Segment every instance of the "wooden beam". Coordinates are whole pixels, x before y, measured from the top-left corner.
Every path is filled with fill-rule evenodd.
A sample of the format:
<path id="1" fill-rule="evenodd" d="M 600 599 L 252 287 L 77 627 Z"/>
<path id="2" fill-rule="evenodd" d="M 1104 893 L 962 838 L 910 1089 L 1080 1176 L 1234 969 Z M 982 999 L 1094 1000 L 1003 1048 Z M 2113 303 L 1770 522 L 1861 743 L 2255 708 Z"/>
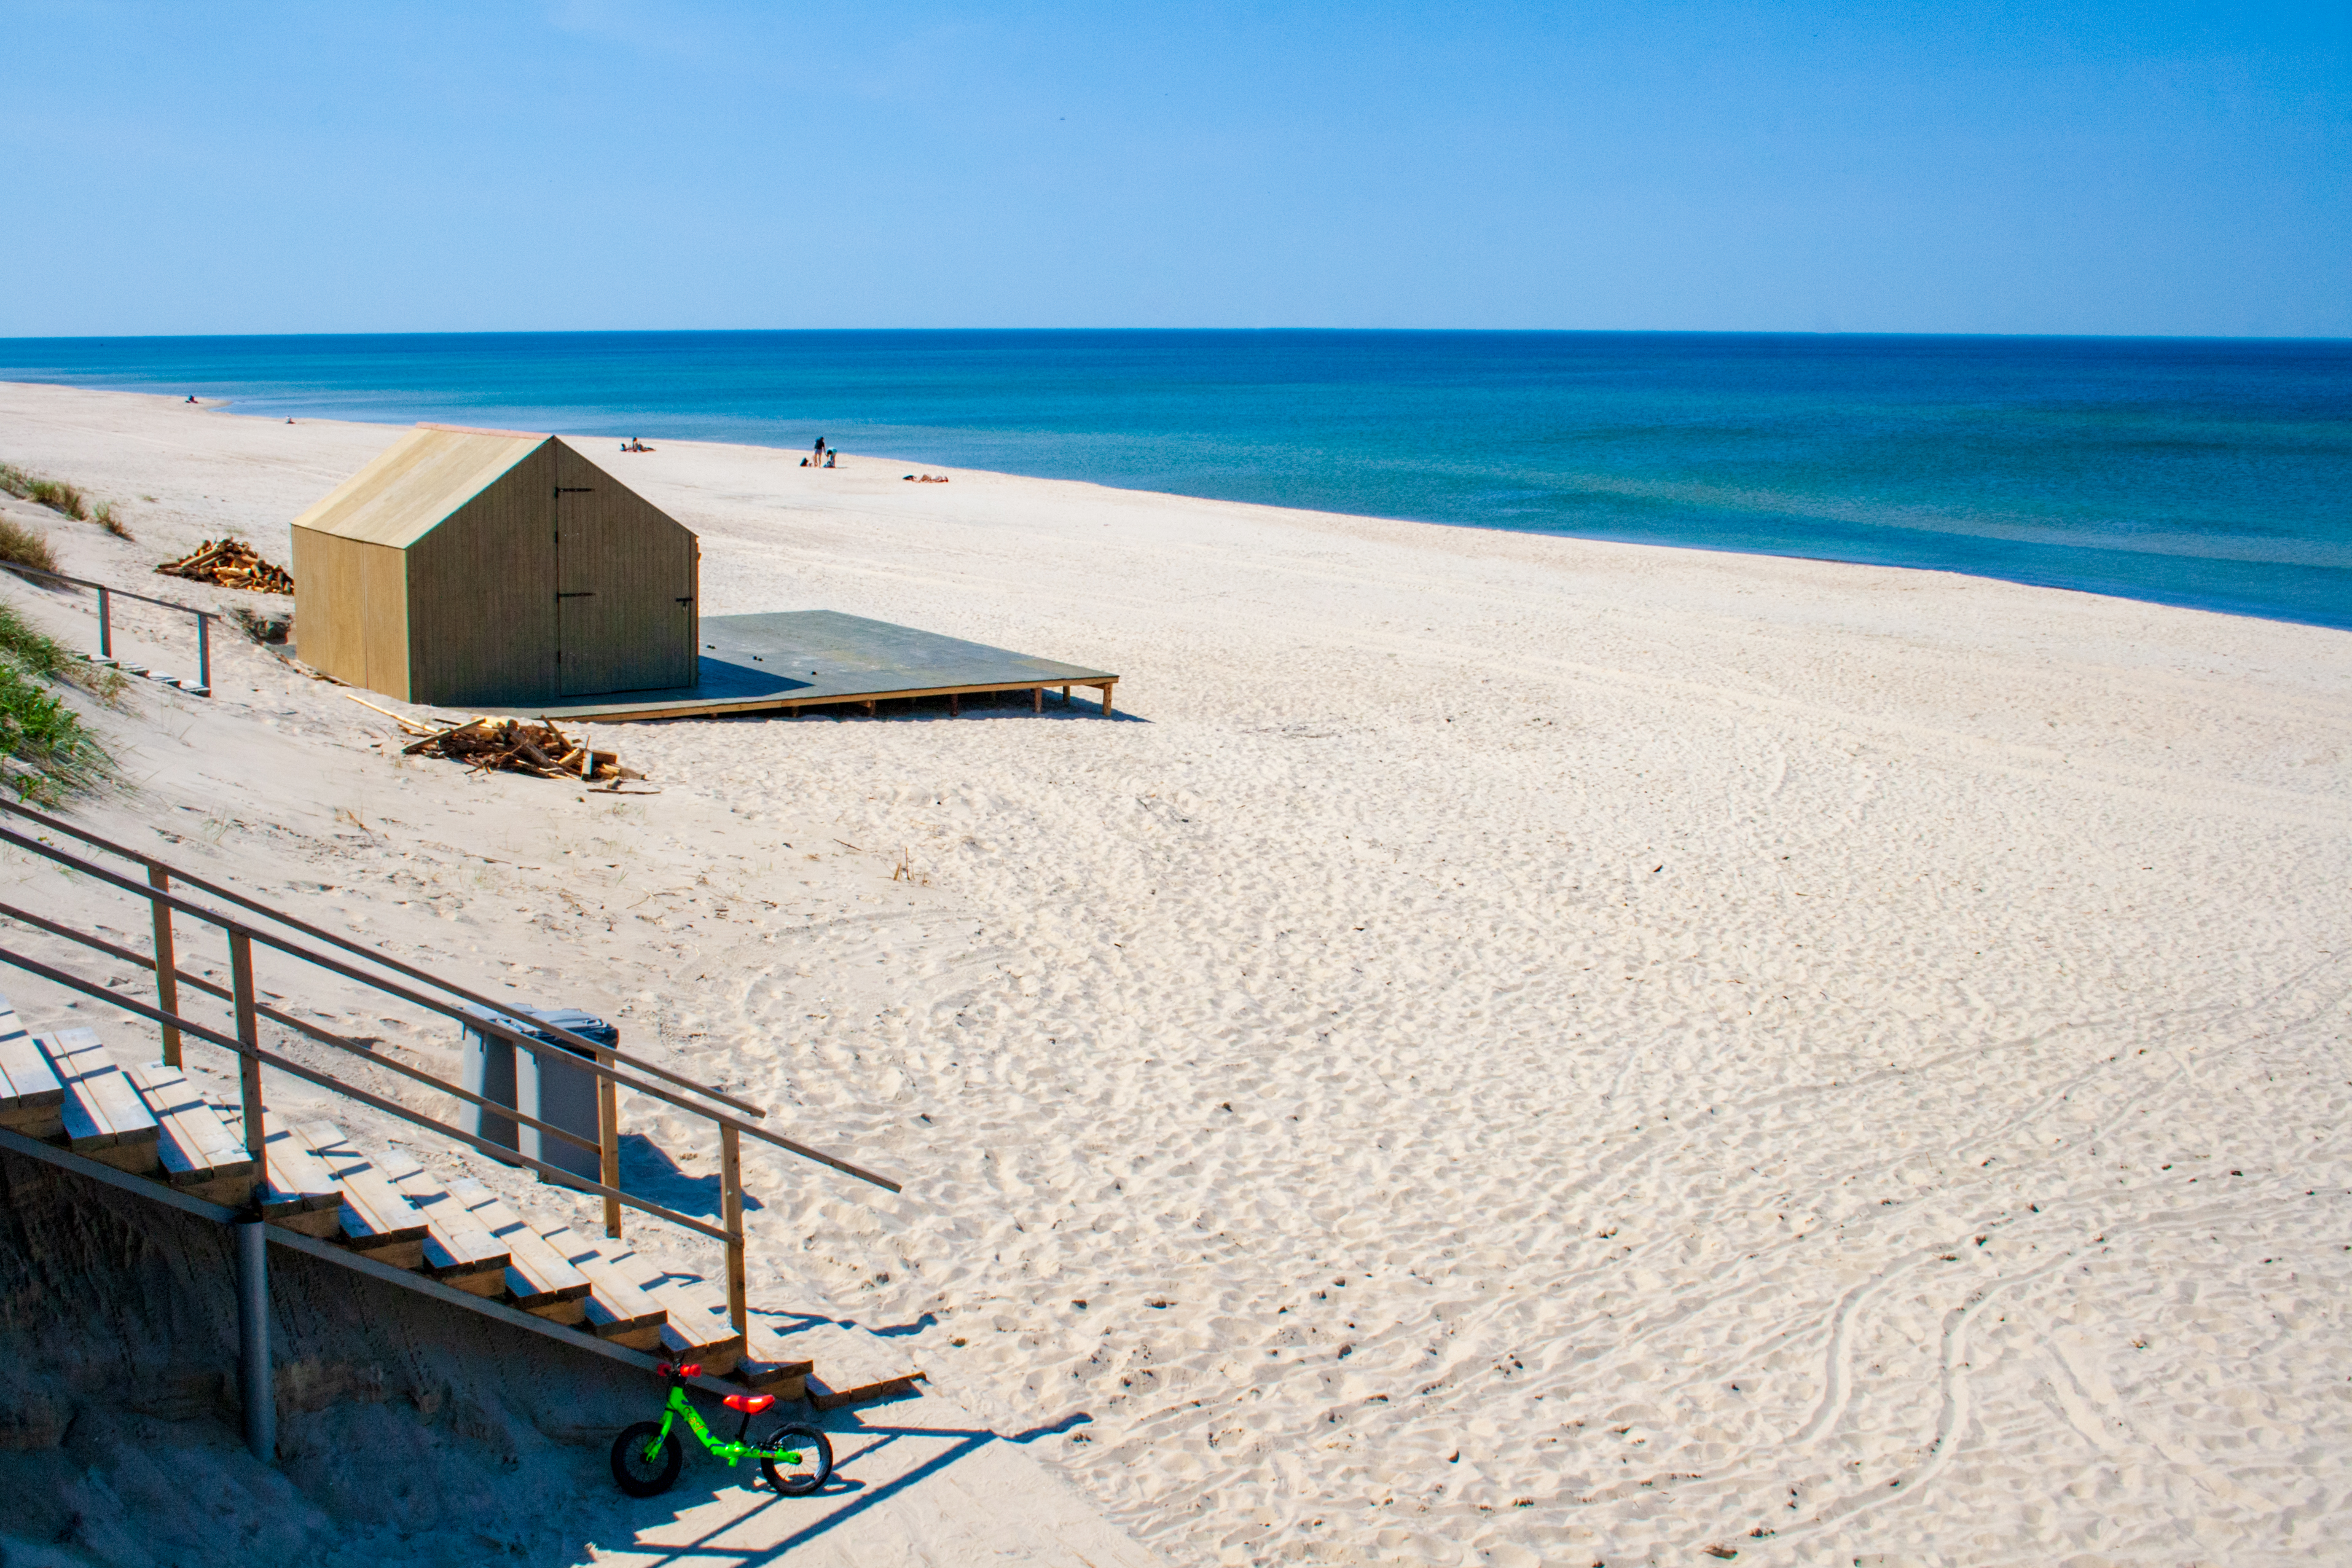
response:
<path id="1" fill-rule="evenodd" d="M 900 689 L 815 698 L 756 698 L 719 702 L 683 704 L 595 713 L 583 717 L 553 713 L 558 721 L 615 723 L 779 711 L 796 715 L 804 708 L 818 708 L 905 699 L 911 700 L 935 697 L 977 695 L 1032 689 L 1034 679 Z M 1103 680 L 1090 679 L 1072 683 L 1100 687 Z"/>
<path id="2" fill-rule="evenodd" d="M 616 1084 L 612 1078 L 600 1077 L 597 1081 L 599 1132 L 599 1180 L 605 1187 L 620 1188 Z M 604 1233 L 609 1239 L 620 1239 L 623 1234 L 622 1205 L 610 1195 L 604 1199 Z M 597 1059 L 603 1066 L 611 1067 L 614 1059 L 607 1054 L 599 1051 Z"/>
<path id="3" fill-rule="evenodd" d="M 723 1227 L 737 1238 L 727 1245 L 725 1258 L 728 1314 L 737 1334 L 747 1332 L 747 1291 L 745 1249 L 742 1240 L 742 1185 L 740 1138 L 734 1128 L 723 1125 L 719 1128 L 721 1145 L 721 1218 Z"/>
<path id="4" fill-rule="evenodd" d="M 170 1015 L 177 1015 L 177 977 L 171 908 L 161 901 L 151 901 L 155 959 L 154 967 L 161 1011 Z M 163 1062 L 175 1068 L 183 1067 L 181 1035 L 175 1024 L 162 1025 Z M 169 891 L 169 872 L 151 863 L 148 868 L 149 884 L 159 890 Z"/>

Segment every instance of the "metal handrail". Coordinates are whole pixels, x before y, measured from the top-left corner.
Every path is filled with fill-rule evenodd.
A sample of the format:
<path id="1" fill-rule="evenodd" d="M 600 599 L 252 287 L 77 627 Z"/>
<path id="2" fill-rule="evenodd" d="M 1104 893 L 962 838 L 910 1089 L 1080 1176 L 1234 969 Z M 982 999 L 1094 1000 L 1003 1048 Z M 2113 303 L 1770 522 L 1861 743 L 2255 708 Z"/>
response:
<path id="1" fill-rule="evenodd" d="M 614 1200 L 737 1247 L 742 1240 L 740 1230 L 725 1230 L 470 1134 L 394 1101 L 211 1028 L 117 994 L 103 986 L 1 947 L 1 962 L 161 1024 L 169 1023 L 183 1032 L 238 1054 L 240 1058 L 268 1066 L 464 1142 L 492 1157 L 530 1166 L 554 1183 Z M 248 1132 L 248 1152 L 258 1161 L 263 1157 Z"/>
<path id="2" fill-rule="evenodd" d="M 503 1014 L 508 1005 L 336 934 L 286 915 L 251 899 L 15 801 L 0 798 L 0 808 L 145 867 L 152 874 L 158 871 L 297 931 L 469 1002 Z M 765 1118 L 766 1110 L 702 1084 L 668 1068 L 548 1024 L 544 1029 L 577 1049 L 623 1061 L 694 1092 L 719 1100 L 751 1116 Z"/>
<path id="3" fill-rule="evenodd" d="M 97 581 L 81 579 L 12 562 L 0 561 L 0 568 L 26 576 L 37 577 L 94 590 L 98 594 L 100 626 L 100 658 L 111 661 L 110 599 L 116 595 L 192 615 L 197 621 L 199 664 L 199 685 L 209 696 L 209 624 L 219 617 L 218 612 L 198 610 L 177 603 L 132 593 Z"/>
<path id="4" fill-rule="evenodd" d="M 162 1028 L 166 1063 L 178 1067 L 183 1035 L 236 1052 L 247 1151 L 257 1163 L 266 1159 L 260 1068 L 265 1064 L 462 1142 L 500 1160 L 527 1166 L 557 1184 L 604 1198 L 607 1236 L 620 1237 L 620 1209 L 625 1205 L 712 1237 L 726 1245 L 730 1316 L 740 1331 L 748 1321 L 740 1141 L 742 1133 L 896 1193 L 899 1184 L 611 1065 L 618 1059 L 731 1106 L 745 1103 L 564 1030 L 548 1030 L 592 1053 L 584 1057 L 504 1023 L 505 1006 L 190 876 L 182 879 L 269 920 L 493 1011 L 482 1017 L 173 893 L 169 885 L 176 868 L 10 801 L 0 806 L 147 868 L 145 885 L 77 853 L 0 825 L 0 840 L 150 902 L 157 952 L 153 959 L 39 915 L 0 902 L 0 915 L 144 968 L 154 974 L 160 1006 L 131 1000 L 110 989 L 0 947 L 0 961 L 146 1018 Z M 506 1040 L 541 1058 L 552 1051 L 564 1067 L 592 1074 L 599 1083 L 599 1138 L 594 1143 L 514 1108 L 504 1106 L 260 1003 L 255 982 L 252 950 L 257 942 L 278 953 Z M 619 1187 L 617 1089 L 622 1086 L 712 1121 L 720 1140 L 721 1223 L 718 1227 L 626 1193 Z M 452 1126 L 332 1076 L 261 1048 L 258 1025 L 263 1017 L 446 1094 L 599 1153 L 601 1180 L 593 1181 Z M 176 968 L 171 919 L 176 912 L 220 928 L 228 941 L 232 984 L 227 989 Z M 180 1015 L 176 986 L 180 981 L 231 1004 L 237 1033 L 231 1037 Z"/>
<path id="5" fill-rule="evenodd" d="M 269 932 L 259 931 L 163 889 L 146 886 L 1 826 L 0 843 L 11 844 L 177 911 L 195 917 L 338 975 L 497 1036 L 541 1058 L 553 1054 L 563 1064 L 651 1097 L 895 1193 L 901 1190 L 898 1184 L 723 1112 L 696 1104 L 659 1085 L 638 1079 L 490 1018 L 483 1018 L 387 981 L 374 979 L 334 959 L 308 951 Z M 582 1038 L 581 1045 L 600 1058 L 617 1054 L 612 1048 Z"/>
<path id="6" fill-rule="evenodd" d="M 500 1120 L 511 1120 L 593 1152 L 602 1152 L 600 1143 L 529 1114 L 456 1087 L 423 1070 L 379 1055 L 363 1046 L 273 1008 L 257 1004 L 258 1015 L 325 1045 L 365 1058 L 375 1065 L 453 1095 L 465 1101 L 494 1112 Z M 151 971 L 156 968 L 155 962 L 145 955 L 91 936 L 42 916 L 0 902 L 0 914 Z M 234 1003 L 234 992 L 181 969 L 176 972 L 177 980 L 216 998 Z"/>

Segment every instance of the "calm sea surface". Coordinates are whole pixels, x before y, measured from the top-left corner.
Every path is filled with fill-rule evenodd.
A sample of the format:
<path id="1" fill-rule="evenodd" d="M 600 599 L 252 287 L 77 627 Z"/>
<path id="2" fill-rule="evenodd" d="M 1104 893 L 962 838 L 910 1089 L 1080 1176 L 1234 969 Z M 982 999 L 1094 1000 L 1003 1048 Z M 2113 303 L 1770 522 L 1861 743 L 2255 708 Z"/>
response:
<path id="1" fill-rule="evenodd" d="M 2352 629 L 2352 342 L 1391 331 L 919 331 L 0 340 L 0 378 L 203 395 L 261 415 L 483 424 L 605 437 L 685 437 L 805 447 L 819 436 L 851 452 L 1210 497 L 1472 526 L 1940 569 Z"/>

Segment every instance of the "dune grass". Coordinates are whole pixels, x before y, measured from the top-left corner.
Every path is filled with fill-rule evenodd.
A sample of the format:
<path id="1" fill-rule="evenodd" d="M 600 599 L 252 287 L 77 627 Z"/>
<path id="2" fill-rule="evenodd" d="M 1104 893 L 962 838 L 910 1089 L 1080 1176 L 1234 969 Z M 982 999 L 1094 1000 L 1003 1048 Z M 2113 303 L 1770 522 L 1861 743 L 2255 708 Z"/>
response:
<path id="1" fill-rule="evenodd" d="M 88 500 L 78 488 L 68 482 L 37 478 L 11 465 L 0 463 L 0 491 L 45 506 L 76 521 L 89 521 Z"/>
<path id="2" fill-rule="evenodd" d="M 0 560 L 53 573 L 58 570 L 57 562 L 45 536 L 7 518 L 0 518 Z"/>
<path id="3" fill-rule="evenodd" d="M 127 542 L 135 542 L 135 537 L 115 512 L 111 502 L 100 501 L 92 508 L 90 519 L 110 535 Z"/>
<path id="4" fill-rule="evenodd" d="M 124 682 L 118 671 L 94 669 L 75 659 L 59 643 L 32 628 L 14 609 L 0 605 L 0 758 L 5 758 L 5 784 L 23 798 L 53 805 L 68 795 L 97 786 L 112 775 L 113 760 L 63 697 L 47 688 L 50 683 L 73 682 L 110 703 L 119 700 Z"/>

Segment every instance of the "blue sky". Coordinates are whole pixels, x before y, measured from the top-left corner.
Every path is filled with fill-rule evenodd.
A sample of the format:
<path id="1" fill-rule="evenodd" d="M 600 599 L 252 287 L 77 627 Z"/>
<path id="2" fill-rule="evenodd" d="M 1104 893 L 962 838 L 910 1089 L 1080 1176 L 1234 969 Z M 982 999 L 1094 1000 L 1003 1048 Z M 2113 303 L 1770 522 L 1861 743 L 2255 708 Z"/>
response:
<path id="1" fill-rule="evenodd" d="M 904 326 L 1345 326 L 2352 335 L 2352 5 L 2046 4 L 1389 5 L 146 5 L 5 0 L 10 76 L 0 115 L 15 220 L 0 269 L 0 335 Z"/>

